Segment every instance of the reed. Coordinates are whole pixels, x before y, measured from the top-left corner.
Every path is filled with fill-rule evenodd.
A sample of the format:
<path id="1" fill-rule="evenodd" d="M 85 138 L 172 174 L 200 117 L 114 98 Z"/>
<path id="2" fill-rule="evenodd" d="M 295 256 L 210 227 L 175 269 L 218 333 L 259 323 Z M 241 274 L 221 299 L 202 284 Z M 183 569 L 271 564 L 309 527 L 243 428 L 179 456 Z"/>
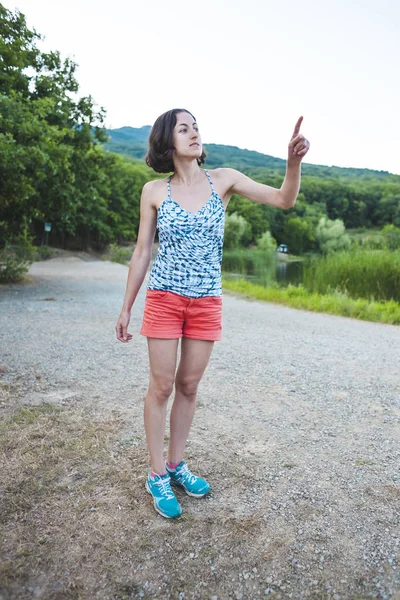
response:
<path id="1" fill-rule="evenodd" d="M 303 274 L 303 285 L 310 292 L 317 292 L 321 294 L 328 294 L 336 291 L 344 293 L 352 298 L 365 298 L 371 300 L 378 300 L 387 301 L 391 300 L 400 301 L 400 253 L 387 250 L 354 250 L 350 252 L 331 253 L 325 257 L 312 260 L 305 268 Z"/>

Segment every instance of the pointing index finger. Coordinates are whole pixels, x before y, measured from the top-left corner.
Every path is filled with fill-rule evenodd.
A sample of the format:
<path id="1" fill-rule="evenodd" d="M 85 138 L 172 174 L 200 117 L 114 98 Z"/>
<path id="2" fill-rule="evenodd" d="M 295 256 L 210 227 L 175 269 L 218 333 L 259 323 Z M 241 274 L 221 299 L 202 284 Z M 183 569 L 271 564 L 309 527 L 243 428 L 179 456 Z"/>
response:
<path id="1" fill-rule="evenodd" d="M 301 125 L 303 118 L 303 116 L 300 116 L 296 123 L 292 137 L 292 139 L 296 137 L 299 133 Z"/>

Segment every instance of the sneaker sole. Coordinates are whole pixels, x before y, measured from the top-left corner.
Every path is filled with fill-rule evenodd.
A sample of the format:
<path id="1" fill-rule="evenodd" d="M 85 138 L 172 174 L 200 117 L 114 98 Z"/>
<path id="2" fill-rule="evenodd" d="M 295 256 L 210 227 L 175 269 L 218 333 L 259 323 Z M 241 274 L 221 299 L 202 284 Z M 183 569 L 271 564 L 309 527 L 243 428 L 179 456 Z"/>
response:
<path id="1" fill-rule="evenodd" d="M 148 485 L 147 479 L 145 482 L 145 486 L 147 491 L 153 498 L 153 504 L 156 511 L 157 512 L 162 516 L 165 518 L 171 519 L 179 517 L 183 513 L 179 513 L 179 514 L 175 516 L 171 516 L 164 513 L 159 509 Z"/>
<path id="2" fill-rule="evenodd" d="M 203 497 L 209 493 L 210 489 L 209 489 L 205 492 L 200 494 L 196 494 L 188 491 L 183 485 L 179 483 L 174 481 L 171 478 L 171 486 L 179 487 L 185 491 L 187 495 L 198 498 Z"/>

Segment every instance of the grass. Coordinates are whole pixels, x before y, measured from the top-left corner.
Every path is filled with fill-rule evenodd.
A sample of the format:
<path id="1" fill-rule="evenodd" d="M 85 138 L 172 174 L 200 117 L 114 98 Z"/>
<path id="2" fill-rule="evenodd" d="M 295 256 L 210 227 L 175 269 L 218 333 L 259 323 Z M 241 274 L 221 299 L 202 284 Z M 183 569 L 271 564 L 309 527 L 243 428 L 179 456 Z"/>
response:
<path id="1" fill-rule="evenodd" d="M 224 289 L 245 295 L 255 299 L 284 305 L 294 308 L 354 318 L 368 321 L 400 325 L 400 304 L 392 300 L 384 302 L 372 301 L 360 298 L 356 299 L 351 298 L 344 292 L 337 291 L 329 294 L 313 293 L 308 292 L 303 286 L 296 286 L 290 285 L 286 288 L 281 288 L 277 286 L 265 287 L 250 283 L 242 279 L 233 281 L 224 280 L 223 285 Z"/>
<path id="2" fill-rule="evenodd" d="M 49 578 L 46 598 L 83 598 L 83 578 L 77 566 L 82 561 L 93 561 L 97 567 L 105 563 L 105 573 L 113 574 L 118 568 L 118 557 L 113 557 L 112 543 L 118 544 L 122 530 L 124 517 L 135 494 L 131 491 L 133 470 L 129 467 L 131 462 L 144 468 L 145 448 L 129 448 L 122 453 L 119 443 L 122 422 L 120 416 L 97 419 L 87 410 L 68 410 L 52 404 L 44 404 L 39 406 L 22 406 L 8 412 L 0 423 L 0 471 L 2 475 L 2 492 L 0 500 L 0 521 L 4 534 L 0 543 L 0 550 L 4 559 L 0 568 L 0 590 L 13 597 L 14 590 L 21 591 L 27 579 L 34 583 L 41 579 L 39 571 L 47 572 Z M 96 577 L 89 584 L 95 587 Z M 117 583 L 112 580 L 112 585 L 118 589 Z"/>
<path id="3" fill-rule="evenodd" d="M 339 252 L 311 261 L 310 265 L 305 268 L 303 281 L 304 285 L 310 292 L 317 292 L 323 294 L 329 293 L 330 289 L 336 289 L 346 293 L 353 298 L 368 298 L 382 301 L 395 300 L 400 301 L 400 253 L 387 250 L 357 250 L 350 252 Z"/>

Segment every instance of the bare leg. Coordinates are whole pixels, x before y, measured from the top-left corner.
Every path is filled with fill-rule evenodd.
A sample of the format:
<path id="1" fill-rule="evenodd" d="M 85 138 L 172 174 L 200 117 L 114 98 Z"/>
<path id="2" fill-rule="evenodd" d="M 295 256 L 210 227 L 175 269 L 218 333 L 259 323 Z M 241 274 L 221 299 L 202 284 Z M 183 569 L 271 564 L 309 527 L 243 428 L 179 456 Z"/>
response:
<path id="1" fill-rule="evenodd" d="M 168 454 L 168 461 L 172 463 L 179 463 L 182 459 L 187 439 L 192 422 L 196 405 L 197 389 L 208 363 L 214 345 L 213 341 L 196 340 L 184 337 L 182 339 L 180 363 L 176 373 L 175 382 L 175 398 L 171 409 L 170 420 L 170 438 Z"/>
<path id="2" fill-rule="evenodd" d="M 151 465 L 151 469 L 158 474 L 165 474 L 164 453 L 164 446 L 165 426 L 167 403 L 172 392 L 173 388 L 177 358 L 178 339 L 167 340 L 165 339 L 147 338 L 148 342 L 150 369 L 150 379 L 148 392 L 145 399 L 144 410 L 144 421 L 147 443 L 150 455 Z"/>

